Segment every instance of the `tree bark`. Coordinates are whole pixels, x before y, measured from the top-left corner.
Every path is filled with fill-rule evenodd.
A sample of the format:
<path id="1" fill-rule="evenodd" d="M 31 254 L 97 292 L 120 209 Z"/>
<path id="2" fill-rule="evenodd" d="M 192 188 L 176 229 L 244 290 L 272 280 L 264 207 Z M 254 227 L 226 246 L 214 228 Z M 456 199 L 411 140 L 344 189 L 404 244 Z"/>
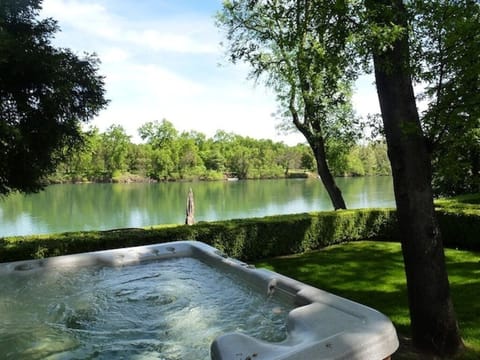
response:
<path id="1" fill-rule="evenodd" d="M 310 127 L 307 126 L 300 121 L 299 116 L 293 104 L 293 96 L 289 108 L 293 118 L 293 122 L 297 129 L 304 135 L 312 150 L 316 161 L 318 173 L 323 184 L 328 193 L 333 206 L 335 210 L 342 209 L 346 209 L 346 204 L 343 198 L 341 191 L 336 184 L 333 176 L 330 170 L 326 159 L 325 146 L 319 121 L 309 121 Z M 308 114 L 309 110 L 307 106 L 305 112 Z"/>
<path id="2" fill-rule="evenodd" d="M 317 166 L 318 173 L 321 180 L 324 186 L 328 193 L 335 210 L 342 209 L 346 209 L 346 205 L 341 191 L 336 184 L 334 178 L 331 173 L 326 160 L 326 156 L 323 143 L 322 141 L 311 141 L 310 145 L 313 151 Z"/>
<path id="3" fill-rule="evenodd" d="M 409 50 L 408 35 L 405 33 L 384 51 L 377 45 L 373 49 L 376 84 L 388 148 L 388 155 L 391 163 L 398 220 L 402 239 L 402 247 L 407 283 L 413 345 L 421 349 L 441 356 L 454 354 L 461 348 L 462 342 L 451 298 L 441 235 L 435 218 L 431 180 L 431 162 L 418 116 L 409 66 Z M 381 26 L 392 23 L 406 27 L 406 10 L 401 0 L 365 0 L 366 8 L 373 14 L 371 20 Z"/>

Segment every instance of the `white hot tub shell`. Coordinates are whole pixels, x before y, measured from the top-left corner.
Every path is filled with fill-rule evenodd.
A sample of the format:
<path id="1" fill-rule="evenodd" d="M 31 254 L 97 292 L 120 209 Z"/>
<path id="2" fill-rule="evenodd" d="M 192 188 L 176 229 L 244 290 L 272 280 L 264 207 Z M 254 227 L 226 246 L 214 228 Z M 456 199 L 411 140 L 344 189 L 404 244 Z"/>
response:
<path id="1" fill-rule="evenodd" d="M 213 360 L 257 360 L 276 359 L 295 360 L 336 359 L 379 360 L 389 358 L 398 348 L 398 339 L 394 326 L 386 316 L 371 308 L 307 285 L 298 281 L 265 269 L 260 269 L 229 257 L 209 245 L 195 241 L 180 241 L 168 243 L 79 254 L 55 257 L 38 260 L 20 261 L 0 264 L 0 276 L 16 273 L 28 274 L 34 272 L 63 267 L 81 267 L 98 265 L 113 266 L 122 266 L 141 263 L 145 261 L 178 257 L 193 257 L 227 272 L 232 272 L 250 286 L 259 289 L 269 295 L 274 292 L 287 297 L 297 306 L 287 315 L 287 336 L 284 341 L 277 343 L 266 342 L 241 333 L 227 333 L 216 338 L 211 345 L 210 353 Z"/>

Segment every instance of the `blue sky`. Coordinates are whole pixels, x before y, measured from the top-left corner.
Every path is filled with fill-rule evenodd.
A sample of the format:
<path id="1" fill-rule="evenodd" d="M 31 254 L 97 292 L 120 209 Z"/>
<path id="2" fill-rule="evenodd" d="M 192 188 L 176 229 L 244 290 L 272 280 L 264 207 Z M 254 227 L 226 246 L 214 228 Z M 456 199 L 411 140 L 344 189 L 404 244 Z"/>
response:
<path id="1" fill-rule="evenodd" d="M 244 65 L 233 65 L 226 62 L 221 45 L 222 35 L 214 24 L 214 16 L 221 6 L 220 0 L 44 0 L 41 17 L 52 17 L 58 21 L 61 31 L 55 38 L 55 45 L 69 48 L 80 54 L 85 51 L 97 53 L 102 62 L 100 71 L 105 77 L 107 96 L 111 101 L 107 109 L 101 112 L 91 123 L 103 131 L 113 124 L 122 125 L 134 141 L 138 141 L 137 128 L 149 121 L 167 119 L 180 131 L 197 130 L 211 137 L 218 129 L 256 138 L 267 138 L 292 144 L 304 141 L 303 137 L 297 133 L 287 135 L 278 133 L 275 126 L 277 122 L 272 115 L 277 109 L 273 95 L 269 90 L 246 79 L 248 68 Z M 353 100 L 357 111 L 361 116 L 378 110 L 377 99 L 369 78 L 359 81 L 359 85 Z"/>

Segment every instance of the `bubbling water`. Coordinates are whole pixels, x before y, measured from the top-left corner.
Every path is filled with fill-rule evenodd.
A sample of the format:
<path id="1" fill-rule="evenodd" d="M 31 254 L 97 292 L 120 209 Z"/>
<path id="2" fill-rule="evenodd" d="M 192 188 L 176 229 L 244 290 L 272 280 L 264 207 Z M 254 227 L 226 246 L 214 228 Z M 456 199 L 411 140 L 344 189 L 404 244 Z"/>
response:
<path id="1" fill-rule="evenodd" d="M 286 338 L 286 318 L 293 305 L 266 293 L 260 293 L 244 284 L 232 275 L 223 273 L 200 261 L 192 258 L 174 258 L 118 268 L 95 267 L 66 271 L 52 271 L 36 274 L 30 277 L 11 275 L 0 281 L 0 346 L 3 358 L 12 359 L 24 358 L 33 359 L 209 359 L 209 344 L 220 334 L 233 331 L 242 332 L 266 341 L 277 342 Z"/>

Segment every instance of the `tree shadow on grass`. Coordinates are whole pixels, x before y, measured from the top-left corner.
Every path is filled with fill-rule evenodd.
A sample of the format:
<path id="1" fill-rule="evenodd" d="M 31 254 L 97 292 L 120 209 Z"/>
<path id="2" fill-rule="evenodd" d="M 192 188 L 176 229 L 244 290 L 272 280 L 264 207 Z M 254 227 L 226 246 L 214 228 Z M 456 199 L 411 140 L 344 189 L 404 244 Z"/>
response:
<path id="1" fill-rule="evenodd" d="M 468 346 L 472 346 L 476 353 L 476 358 L 480 358 L 480 302 L 477 300 L 480 293 L 480 254 L 471 252 L 447 250 L 446 256 L 453 303 L 458 318 L 462 336 Z"/>
<path id="2" fill-rule="evenodd" d="M 402 327 L 402 331 L 408 329 L 408 312 L 406 286 L 401 251 L 397 244 L 381 244 L 369 242 L 359 242 L 357 243 L 330 247 L 322 250 L 303 254 L 266 260 L 256 265 L 260 267 L 264 266 L 274 271 L 321 289 L 366 305 L 374 308 L 386 314 L 394 320 L 398 326 Z"/>
<path id="3" fill-rule="evenodd" d="M 268 259 L 257 263 L 257 267 L 266 267 L 272 270 L 313 286 L 371 307 L 387 315 L 395 325 L 401 342 L 401 347 L 393 359 L 429 359 L 427 355 L 418 353 L 412 346 L 410 338 L 410 325 L 406 284 L 402 253 L 399 243 L 357 242 L 355 243 L 333 246 L 317 251 L 297 255 Z M 459 321 L 461 332 L 469 349 L 456 359 L 470 359 L 479 358 L 480 348 L 478 340 L 480 335 L 480 304 L 477 300 L 480 293 L 480 257 L 477 253 L 457 251 L 446 249 L 446 257 L 451 286 L 452 297 Z"/>

